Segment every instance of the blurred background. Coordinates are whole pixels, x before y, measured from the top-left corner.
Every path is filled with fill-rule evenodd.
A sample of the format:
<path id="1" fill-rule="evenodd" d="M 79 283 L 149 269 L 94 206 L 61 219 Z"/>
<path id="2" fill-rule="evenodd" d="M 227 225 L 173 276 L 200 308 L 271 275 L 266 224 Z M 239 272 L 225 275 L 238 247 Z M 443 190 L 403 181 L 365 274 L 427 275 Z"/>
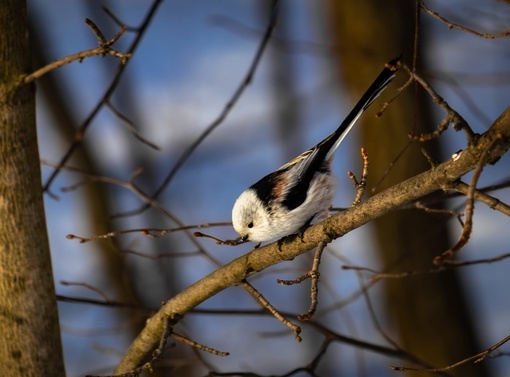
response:
<path id="1" fill-rule="evenodd" d="M 211 271 L 252 249 L 252 245 L 226 247 L 181 231 L 153 239 L 136 232 L 87 243 L 65 238 L 69 234 L 87 237 L 117 230 L 176 227 L 230 221 L 233 201 L 248 186 L 332 133 L 387 61 L 403 53 L 403 62 L 412 67 L 479 133 L 484 132 L 510 103 L 509 37 L 485 38 L 446 25 L 409 1 L 359 2 L 288 0 L 279 2 L 276 26 L 249 85 L 225 117 L 217 121 L 250 69 L 274 11 L 271 0 L 97 1 L 28 0 L 36 68 L 70 54 L 96 47 L 98 39 L 83 21 L 89 17 L 109 39 L 120 31 L 119 21 L 129 28 L 115 44 L 117 51 L 134 53 L 123 69 L 113 56 L 87 58 L 55 70 L 38 81 L 38 126 L 47 216 L 68 376 L 111 373 L 153 309 Z M 291 332 L 272 316 L 253 313 L 261 308 L 242 288 L 234 287 L 217 294 L 180 322 L 174 331 L 231 355 L 221 358 L 172 341 L 154 374 L 164 376 L 204 376 L 208 373 L 251 372 L 255 375 L 394 376 L 389 365 L 414 366 L 404 355 L 405 350 L 432 368 L 446 366 L 488 348 L 509 334 L 508 260 L 371 283 L 371 274 L 341 267 L 360 266 L 383 272 L 430 271 L 432 258 L 454 245 L 462 229 L 457 219 L 441 210 L 464 211 L 464 198 L 437 193 L 423 203 L 439 212 L 408 208 L 394 212 L 333 242 L 322 257 L 319 306 L 312 324 L 301 323 L 303 343 L 296 343 Z M 421 149 L 440 162 L 467 145 L 465 136 L 450 129 L 439 138 L 427 143 L 410 142 L 407 134 L 433 132 L 446 113 L 413 83 L 376 119 L 377 112 L 409 78 L 402 70 L 338 150 L 333 166 L 339 187 L 334 207 L 349 207 L 356 193 L 346 173 L 350 169 L 360 178 L 362 165 L 359 148 L 366 147 L 370 161 L 367 195 L 379 191 L 429 168 Z M 313 260 L 310 253 L 255 275 L 250 282 L 278 309 L 293 319 L 309 307 L 309 282 L 292 286 L 277 285 L 275 278 L 292 279 L 307 272 Z M 482 33 L 501 33 L 509 28 L 510 8 L 507 2 L 488 0 L 427 1 L 424 5 L 450 21 Z M 459 260 L 489 259 L 509 252 L 509 218 L 477 202 L 471 241 L 459 254 Z M 498 357 L 450 371 L 451 376 L 509 376 L 508 346 L 503 346 Z M 509 181 L 509 156 L 484 170 L 478 187 Z M 337 338 L 326 345 L 331 333 L 396 350 L 393 356 Z M 158 207 L 140 211 L 145 203 L 130 182 L 150 196 L 157 192 Z M 203 230 L 222 239 L 237 236 L 229 225 Z M 86 300 L 134 304 L 135 308 L 89 304 Z M 509 189 L 490 193 L 508 204 Z M 73 148 L 61 171 L 54 169 Z M 211 130 L 200 144 L 195 144 L 206 130 Z M 312 375 L 309 363 L 318 361 Z"/>

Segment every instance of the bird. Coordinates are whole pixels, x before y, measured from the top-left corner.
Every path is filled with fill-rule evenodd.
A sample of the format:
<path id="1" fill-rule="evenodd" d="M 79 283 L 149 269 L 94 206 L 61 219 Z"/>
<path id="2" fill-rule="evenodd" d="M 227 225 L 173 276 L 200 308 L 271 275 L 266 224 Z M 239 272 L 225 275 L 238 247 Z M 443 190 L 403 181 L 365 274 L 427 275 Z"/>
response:
<path id="1" fill-rule="evenodd" d="M 316 145 L 261 179 L 241 193 L 235 202 L 232 211 L 232 221 L 234 229 L 240 236 L 240 243 L 249 242 L 262 242 L 285 237 L 294 234 L 303 232 L 315 218 L 327 212 L 332 203 L 336 187 L 336 179 L 332 176 L 331 165 L 335 151 L 362 114 L 374 101 L 394 78 L 398 69 L 399 56 L 385 64 L 384 68 L 341 124 L 334 132 Z"/>

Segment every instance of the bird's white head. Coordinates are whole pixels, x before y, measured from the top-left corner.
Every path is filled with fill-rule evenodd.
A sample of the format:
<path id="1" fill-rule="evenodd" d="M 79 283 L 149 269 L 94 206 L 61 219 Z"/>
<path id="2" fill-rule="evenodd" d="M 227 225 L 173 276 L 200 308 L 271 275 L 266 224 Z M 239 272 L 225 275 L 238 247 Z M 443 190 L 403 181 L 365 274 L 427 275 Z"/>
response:
<path id="1" fill-rule="evenodd" d="M 268 239 L 268 231 L 270 231 L 270 223 L 269 214 L 266 207 L 257 195 L 255 190 L 249 188 L 242 193 L 236 201 L 233 207 L 232 214 L 233 227 L 241 237 L 243 241 L 247 241 L 260 242 Z"/>

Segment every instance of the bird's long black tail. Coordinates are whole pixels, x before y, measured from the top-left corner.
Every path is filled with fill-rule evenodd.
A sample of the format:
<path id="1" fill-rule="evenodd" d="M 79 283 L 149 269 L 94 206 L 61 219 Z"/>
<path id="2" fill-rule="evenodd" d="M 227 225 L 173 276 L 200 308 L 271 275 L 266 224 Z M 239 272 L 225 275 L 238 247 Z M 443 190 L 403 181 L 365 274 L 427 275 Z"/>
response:
<path id="1" fill-rule="evenodd" d="M 391 81 L 394 77 L 398 68 L 397 65 L 401 57 L 398 57 L 385 64 L 385 67 L 351 111 L 335 132 L 334 132 L 318 144 L 279 169 L 280 170 L 289 169 L 295 166 L 297 179 L 294 186 L 289 188 L 284 201 L 282 204 L 291 210 L 302 204 L 306 198 L 306 194 L 311 182 L 317 171 L 319 171 L 324 162 L 330 159 L 338 146 L 356 122 L 360 116 L 374 101 L 381 93 Z"/>
<path id="2" fill-rule="evenodd" d="M 397 65 L 401 58 L 401 55 L 385 64 L 385 67 L 364 94 L 348 115 L 333 134 L 330 137 L 328 141 L 335 145 L 330 149 L 326 159 L 330 157 L 357 121 L 361 115 L 375 100 L 382 92 L 392 80 L 395 76 L 396 72 L 398 68 Z"/>
<path id="3" fill-rule="evenodd" d="M 335 132 L 330 135 L 313 148 L 309 149 L 309 156 L 305 159 L 300 167 L 299 176 L 299 182 L 307 188 L 315 173 L 324 162 L 330 159 L 341 142 L 362 114 L 374 101 L 381 93 L 391 81 L 394 77 L 398 68 L 397 65 L 401 57 L 400 56 L 385 64 L 385 67 L 379 75 L 374 81 Z M 279 169 L 285 168 L 293 163 L 293 161 Z"/>

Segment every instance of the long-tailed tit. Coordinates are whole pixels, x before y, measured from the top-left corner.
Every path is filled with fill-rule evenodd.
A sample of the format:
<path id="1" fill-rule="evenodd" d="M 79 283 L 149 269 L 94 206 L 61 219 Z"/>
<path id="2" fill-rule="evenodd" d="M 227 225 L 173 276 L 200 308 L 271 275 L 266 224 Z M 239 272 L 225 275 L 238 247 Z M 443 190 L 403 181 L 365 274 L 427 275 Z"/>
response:
<path id="1" fill-rule="evenodd" d="M 269 174 L 244 191 L 235 202 L 232 212 L 233 227 L 240 235 L 243 242 L 249 241 L 260 242 L 283 237 L 300 231 L 310 224 L 314 218 L 326 212 L 332 202 L 337 182 L 331 173 L 331 163 L 335 152 L 341 142 L 362 114 L 381 93 L 395 76 L 400 57 L 387 63 L 382 71 L 336 131 L 315 146 L 306 151 L 274 172 Z"/>

